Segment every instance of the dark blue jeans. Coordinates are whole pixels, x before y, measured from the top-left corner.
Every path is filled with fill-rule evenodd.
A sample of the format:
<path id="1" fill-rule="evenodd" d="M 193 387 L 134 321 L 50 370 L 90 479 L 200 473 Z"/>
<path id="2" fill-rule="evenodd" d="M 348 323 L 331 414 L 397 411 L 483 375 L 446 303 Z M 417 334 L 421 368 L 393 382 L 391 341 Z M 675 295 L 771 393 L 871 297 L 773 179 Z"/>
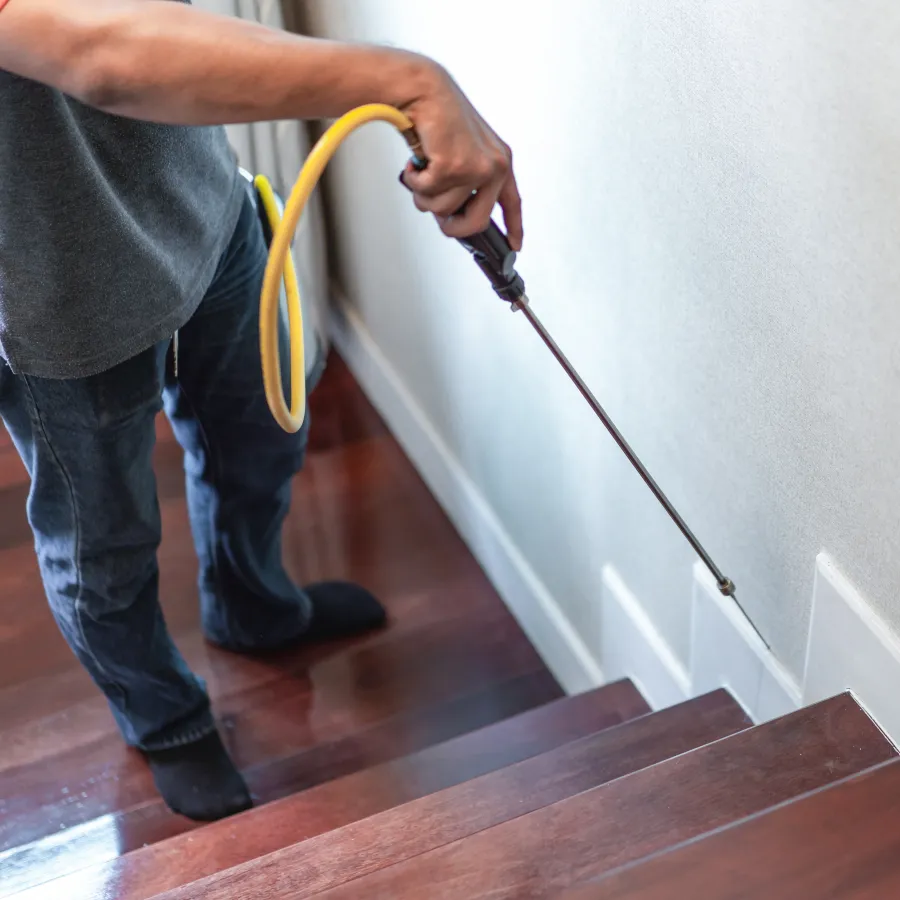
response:
<path id="1" fill-rule="evenodd" d="M 71 647 L 106 696 L 126 741 L 148 750 L 189 743 L 215 727 L 203 681 L 192 674 L 170 637 L 159 606 L 157 550 L 162 533 L 152 460 L 156 417 L 163 405 L 185 454 L 187 503 L 199 565 L 199 593 L 204 633 L 214 642 L 237 650 L 270 648 L 304 632 L 312 612 L 307 597 L 288 579 L 281 562 L 282 524 L 289 507 L 291 479 L 302 465 L 308 427 L 290 436 L 276 425 L 264 399 L 259 352 L 258 307 L 267 247 L 250 196 L 207 296 L 179 335 L 177 377 L 170 342 L 154 347 L 103 374 L 76 380 L 49 380 L 14 374 L 0 361 L 0 413 L 31 475 L 28 513 L 45 588 L 54 616 Z"/>

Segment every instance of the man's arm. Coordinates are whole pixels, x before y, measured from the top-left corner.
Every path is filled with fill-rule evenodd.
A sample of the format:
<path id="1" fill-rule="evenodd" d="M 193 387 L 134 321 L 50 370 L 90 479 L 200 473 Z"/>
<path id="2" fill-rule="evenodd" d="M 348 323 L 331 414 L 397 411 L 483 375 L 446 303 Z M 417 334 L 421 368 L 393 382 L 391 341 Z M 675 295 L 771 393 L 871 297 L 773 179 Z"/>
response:
<path id="1" fill-rule="evenodd" d="M 0 0 L 0 68 L 54 87 L 86 103 L 115 114 L 164 123 L 194 125 L 337 116 L 363 103 L 384 102 L 404 110 L 417 126 L 431 164 L 424 173 L 406 173 L 418 208 L 435 214 L 446 234 L 458 237 L 486 227 L 493 206 L 500 201 L 513 245 L 521 243 L 521 210 L 508 148 L 481 118 L 442 67 L 420 55 L 392 49 L 306 38 L 165 0 L 7 0 Z M 478 192 L 462 216 L 449 218 L 474 192 Z"/>

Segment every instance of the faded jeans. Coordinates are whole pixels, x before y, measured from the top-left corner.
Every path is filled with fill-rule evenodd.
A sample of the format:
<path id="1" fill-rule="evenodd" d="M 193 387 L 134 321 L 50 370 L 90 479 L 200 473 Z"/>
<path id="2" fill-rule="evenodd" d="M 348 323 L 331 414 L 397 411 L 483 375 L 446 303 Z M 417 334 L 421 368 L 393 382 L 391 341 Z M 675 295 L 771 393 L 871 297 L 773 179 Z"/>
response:
<path id="1" fill-rule="evenodd" d="M 169 635 L 159 604 L 157 550 L 161 536 L 161 518 L 152 463 L 156 415 L 163 406 L 185 455 L 186 497 L 198 563 L 202 629 L 214 643 L 238 650 L 263 649 L 281 644 L 306 630 L 311 612 L 309 600 L 288 578 L 281 561 L 282 525 L 289 506 L 292 478 L 302 465 L 308 424 L 296 435 L 285 434 L 273 420 L 264 398 L 259 353 L 258 307 L 267 247 L 250 194 L 213 283 L 195 314 L 179 332 L 177 378 L 169 340 L 101 374 L 83 379 L 53 380 L 13 374 L 0 359 L 0 413 L 32 478 L 27 510 L 45 589 L 53 614 L 70 646 L 105 695 L 127 743 L 149 750 L 184 744 L 213 731 L 214 723 L 204 683 L 192 673 Z"/>

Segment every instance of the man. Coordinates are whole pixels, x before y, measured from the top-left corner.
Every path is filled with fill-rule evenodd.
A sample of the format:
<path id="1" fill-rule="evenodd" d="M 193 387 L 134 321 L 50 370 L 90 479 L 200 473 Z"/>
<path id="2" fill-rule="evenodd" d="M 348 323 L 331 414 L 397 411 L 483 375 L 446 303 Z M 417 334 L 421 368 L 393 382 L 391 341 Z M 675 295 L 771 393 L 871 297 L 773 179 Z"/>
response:
<path id="1" fill-rule="evenodd" d="M 159 512 L 151 463 L 155 416 L 163 404 L 185 453 L 188 504 L 200 568 L 199 589 L 204 632 L 211 642 L 236 651 L 250 651 L 357 633 L 383 624 L 385 612 L 374 596 L 349 583 L 294 586 L 282 567 L 279 544 L 293 476 L 302 464 L 306 430 L 288 436 L 273 422 L 263 396 L 258 346 L 258 301 L 266 254 L 261 231 L 221 125 L 238 122 L 335 116 L 366 102 L 385 102 L 403 109 L 417 125 L 430 166 L 404 175 L 418 209 L 435 215 L 447 236 L 464 236 L 483 229 L 499 201 L 514 247 L 522 243 L 521 209 L 508 151 L 443 69 L 425 57 L 396 50 L 301 38 L 162 0 L 0 0 L 0 413 L 33 479 L 27 507 L 47 596 L 62 633 L 107 698 L 126 741 L 144 751 L 161 794 L 172 809 L 197 819 L 217 819 L 250 806 L 250 795 L 217 735 L 207 694 L 170 640 L 158 605 Z M 172 343 L 178 332 L 178 367 L 173 366 Z M 453 215 L 474 194 L 463 214 Z"/>

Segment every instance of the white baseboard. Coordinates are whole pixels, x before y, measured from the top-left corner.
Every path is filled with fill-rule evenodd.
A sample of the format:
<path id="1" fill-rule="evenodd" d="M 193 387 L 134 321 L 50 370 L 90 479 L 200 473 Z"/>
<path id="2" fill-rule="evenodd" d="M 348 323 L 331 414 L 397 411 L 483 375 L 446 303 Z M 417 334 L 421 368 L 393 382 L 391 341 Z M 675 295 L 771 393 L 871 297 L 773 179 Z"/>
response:
<path id="1" fill-rule="evenodd" d="M 682 665 L 655 627 L 638 600 L 611 566 L 604 568 L 601 610 L 601 665 L 608 678 L 629 677 L 637 684 L 655 710 L 723 687 L 728 689 L 754 722 L 764 722 L 798 709 L 800 702 L 800 690 L 766 647 L 737 605 L 720 594 L 714 580 L 699 560 L 694 568 L 693 591 L 691 601 L 691 648 L 688 668 Z"/>
<path id="2" fill-rule="evenodd" d="M 377 409 L 447 514 L 540 655 L 566 692 L 574 694 L 596 687 L 604 682 L 602 670 L 546 587 L 516 546 L 478 488 L 446 445 L 423 410 L 371 336 L 363 322 L 343 303 L 331 322 L 332 340 L 372 403 Z"/>
<path id="3" fill-rule="evenodd" d="M 691 656 L 690 669 L 692 694 L 697 695 L 719 687 L 726 687 L 743 707 L 754 722 L 764 722 L 796 710 L 800 705 L 800 689 L 767 648 L 745 615 L 732 599 L 724 597 L 718 589 L 715 580 L 699 560 L 694 567 L 691 632 Z"/>
<path id="4" fill-rule="evenodd" d="M 612 566 L 606 565 L 603 570 L 603 585 L 601 597 L 601 663 L 605 674 L 611 679 L 631 678 L 654 710 L 684 702 L 690 695 L 690 680 L 688 674 L 657 630 L 638 601 Z"/>
<path id="5" fill-rule="evenodd" d="M 825 553 L 817 556 L 812 616 L 804 679 L 803 702 L 809 704 L 847 690 L 852 691 L 857 699 L 894 743 L 900 745 L 900 701 L 897 687 L 900 682 L 900 640 L 866 602 Z"/>

